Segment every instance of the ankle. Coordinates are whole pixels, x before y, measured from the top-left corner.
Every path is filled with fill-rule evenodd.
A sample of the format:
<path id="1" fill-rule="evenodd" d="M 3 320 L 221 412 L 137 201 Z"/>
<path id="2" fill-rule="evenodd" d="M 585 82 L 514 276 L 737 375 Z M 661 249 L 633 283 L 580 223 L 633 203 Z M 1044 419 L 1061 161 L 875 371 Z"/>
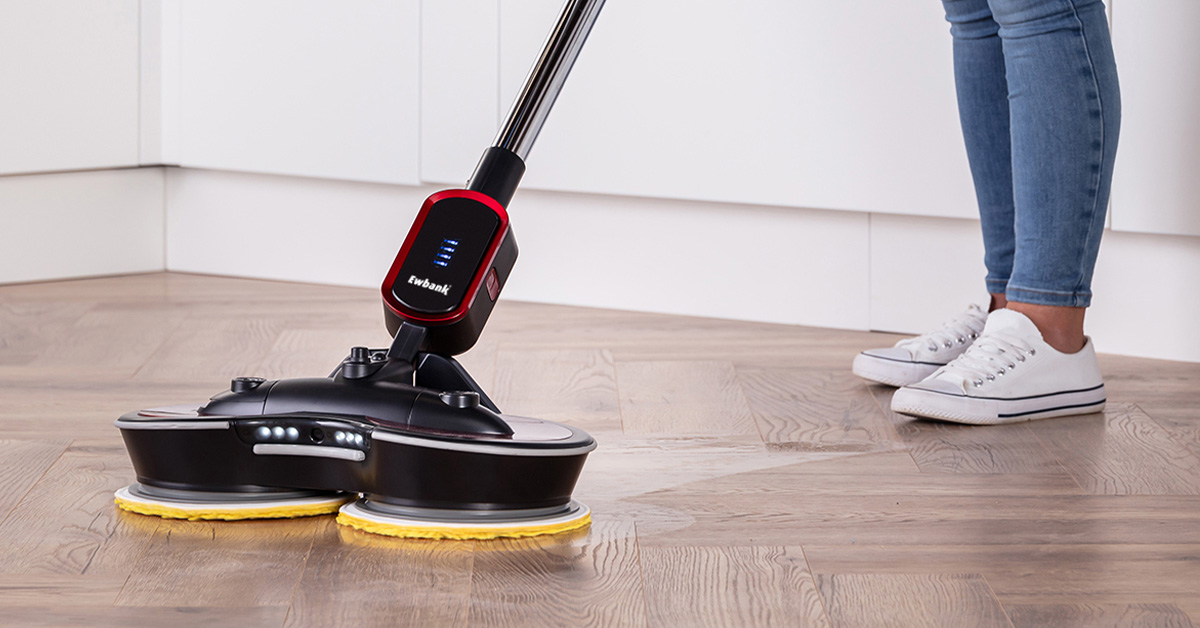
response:
<path id="1" fill-rule="evenodd" d="M 1006 294 L 1002 293 L 989 293 L 990 297 L 990 303 L 988 309 L 989 313 L 998 309 L 1004 309 L 1007 304 Z"/>
<path id="2" fill-rule="evenodd" d="M 1006 309 L 1014 310 L 1028 317 L 1038 329 L 1046 343 L 1059 352 L 1067 354 L 1076 353 L 1084 347 L 1086 340 L 1083 331 L 1085 308 L 1040 305 L 1011 301 L 1005 304 Z"/>

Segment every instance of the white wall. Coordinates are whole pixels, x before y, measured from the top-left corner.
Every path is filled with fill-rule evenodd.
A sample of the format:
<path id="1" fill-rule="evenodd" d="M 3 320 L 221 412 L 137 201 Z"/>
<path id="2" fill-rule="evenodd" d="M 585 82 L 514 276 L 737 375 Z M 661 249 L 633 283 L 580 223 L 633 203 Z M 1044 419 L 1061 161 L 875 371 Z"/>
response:
<path id="1" fill-rule="evenodd" d="M 919 7 L 793 0 L 642 1 L 607 6 L 530 160 L 526 184 L 512 205 L 522 258 L 506 292 L 507 298 L 850 328 L 916 332 L 983 298 L 981 246 L 952 92 L 949 38 L 936 1 Z M 18 139 L 0 146 L 0 173 L 180 163 L 181 169 L 114 172 L 112 181 L 134 181 L 128 207 L 92 190 L 104 180 L 0 179 L 11 260 L 41 250 L 58 225 L 86 225 L 111 215 L 110 237 L 139 248 L 138 261 L 96 266 L 89 258 L 110 254 L 98 249 L 19 276 L 2 266 L 0 282 L 30 279 L 157 268 L 375 287 L 423 197 L 438 186 L 461 184 L 490 140 L 556 14 L 560 0 L 365 0 L 351 4 L 314 0 L 135 0 L 73 4 L 65 0 L 27 1 L 0 6 L 3 60 L 32 51 L 24 63 L 0 63 L 0 80 L 39 95 L 1 102 L 0 135 Z M 1195 171 L 1199 172 L 1200 47 L 1178 30 L 1195 8 L 1188 0 L 1116 1 L 1114 31 L 1125 92 L 1125 126 L 1114 191 L 1113 226 L 1102 251 L 1088 327 L 1104 351 L 1200 361 L 1200 335 L 1191 331 L 1200 253 Z M 74 33 L 51 51 L 10 26 L 22 16 L 53 36 Z M 54 130 L 99 112 L 108 116 L 61 137 Z M 155 190 L 162 191 L 157 221 L 140 222 Z M 93 112 L 75 91 L 82 84 L 104 105 Z M 89 28 L 60 8 L 86 8 Z M 164 224 L 167 236 L 156 239 L 136 230 Z M 89 67 L 86 78 L 66 71 Z"/>

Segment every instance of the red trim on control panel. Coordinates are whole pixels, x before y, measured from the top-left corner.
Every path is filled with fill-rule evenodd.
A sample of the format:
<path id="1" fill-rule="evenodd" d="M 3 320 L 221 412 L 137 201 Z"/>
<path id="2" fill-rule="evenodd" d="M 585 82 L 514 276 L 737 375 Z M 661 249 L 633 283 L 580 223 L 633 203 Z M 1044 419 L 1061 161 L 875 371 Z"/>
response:
<path id="1" fill-rule="evenodd" d="M 463 189 L 453 189 L 437 192 L 427 198 L 417 216 L 381 287 L 383 300 L 388 309 L 401 318 L 420 323 L 447 324 L 463 318 L 473 303 L 503 241 L 508 232 L 509 220 L 506 210 L 495 199 L 479 192 Z M 415 312 L 404 306 L 397 300 L 392 292 L 392 288 L 407 255 L 431 208 L 435 203 L 450 198 L 466 198 L 482 203 L 494 211 L 501 220 L 493 239 L 460 304 L 456 309 L 446 314 L 432 315 Z"/>

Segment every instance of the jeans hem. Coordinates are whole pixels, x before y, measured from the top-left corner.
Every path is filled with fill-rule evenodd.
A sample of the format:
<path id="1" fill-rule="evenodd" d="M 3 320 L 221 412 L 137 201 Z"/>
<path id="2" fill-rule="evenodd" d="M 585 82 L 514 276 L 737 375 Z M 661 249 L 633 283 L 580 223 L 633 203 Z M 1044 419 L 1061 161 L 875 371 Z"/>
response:
<path id="1" fill-rule="evenodd" d="M 987 292 L 993 294 L 1006 294 L 1008 282 L 1008 279 L 998 279 L 986 278 L 985 283 Z"/>
<path id="2" fill-rule="evenodd" d="M 1012 301 L 1037 305 L 1072 307 L 1080 308 L 1089 306 L 1092 296 L 1090 292 L 1066 292 L 1043 290 L 1030 288 L 1016 287 L 1010 284 L 1005 291 L 1007 301 Z"/>

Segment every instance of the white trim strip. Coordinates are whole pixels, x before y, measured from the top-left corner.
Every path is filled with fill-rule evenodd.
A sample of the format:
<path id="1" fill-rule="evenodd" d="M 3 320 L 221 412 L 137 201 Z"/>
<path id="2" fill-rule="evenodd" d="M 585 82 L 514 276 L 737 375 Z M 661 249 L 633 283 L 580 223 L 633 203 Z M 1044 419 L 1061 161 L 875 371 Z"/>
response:
<path id="1" fill-rule="evenodd" d="M 288 455 L 332 458 L 360 462 L 365 459 L 365 452 L 360 450 L 343 448 L 311 445 L 258 443 L 253 446 L 253 453 L 257 455 Z"/>
<path id="2" fill-rule="evenodd" d="M 128 421 L 120 419 L 113 422 L 118 429 L 147 430 L 194 430 L 217 429 L 226 429 L 230 426 L 228 421 L 222 420 L 217 421 L 201 420 L 171 421 L 150 420 L 144 421 Z"/>
<path id="3" fill-rule="evenodd" d="M 570 448 L 530 448 L 525 441 L 512 441 L 512 445 L 506 444 L 479 442 L 462 442 L 438 440 L 431 438 L 410 436 L 389 432 L 377 427 L 371 435 L 371 439 L 424 448 L 493 455 L 551 457 L 560 457 L 585 454 L 594 450 L 598 446 L 594 441 L 588 445 Z"/>

